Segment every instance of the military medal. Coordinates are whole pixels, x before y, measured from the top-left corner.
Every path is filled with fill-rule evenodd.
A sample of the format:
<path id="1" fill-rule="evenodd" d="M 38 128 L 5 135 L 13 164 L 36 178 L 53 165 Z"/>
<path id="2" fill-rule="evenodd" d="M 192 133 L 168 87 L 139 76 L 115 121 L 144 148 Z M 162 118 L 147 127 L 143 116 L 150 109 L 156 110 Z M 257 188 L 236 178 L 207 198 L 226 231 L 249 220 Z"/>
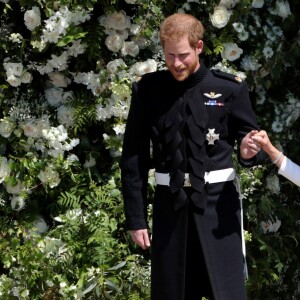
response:
<path id="1" fill-rule="evenodd" d="M 214 128 L 212 129 L 208 129 L 209 131 L 207 135 L 206 133 L 206 140 L 207 140 L 209 145 L 214 145 L 214 142 L 217 140 L 219 140 L 219 134 L 217 134 L 216 135 L 215 130 Z"/>

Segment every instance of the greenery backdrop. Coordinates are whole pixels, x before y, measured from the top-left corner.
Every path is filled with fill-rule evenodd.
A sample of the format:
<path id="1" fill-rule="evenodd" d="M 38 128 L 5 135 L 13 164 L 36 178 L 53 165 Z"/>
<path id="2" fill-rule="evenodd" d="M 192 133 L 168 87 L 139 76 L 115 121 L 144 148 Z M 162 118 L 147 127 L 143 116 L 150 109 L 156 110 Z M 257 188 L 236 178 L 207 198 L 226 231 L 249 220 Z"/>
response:
<path id="1" fill-rule="evenodd" d="M 165 68 L 158 36 L 159 24 L 165 16 L 175 12 L 190 12 L 202 21 L 206 29 L 203 61 L 209 68 L 217 68 L 240 76 L 247 81 L 260 126 L 268 131 L 273 142 L 299 164 L 300 64 L 300 44 L 299 1 L 294 0 L 77 0 L 50 1 L 46 0 L 1 0 L 0 57 L 0 207 L 0 299 L 149 299 L 149 251 L 144 252 L 131 243 L 125 230 L 118 164 L 122 145 L 122 137 L 130 102 L 131 84 L 145 73 Z M 238 167 L 244 199 L 245 227 L 248 266 L 250 275 L 247 286 L 250 299 L 298 299 L 300 293 L 299 252 L 300 200 L 298 187 L 278 176 L 275 167 L 270 164 L 245 170 Z M 149 178 L 149 195 L 151 199 L 153 189 L 153 177 Z"/>

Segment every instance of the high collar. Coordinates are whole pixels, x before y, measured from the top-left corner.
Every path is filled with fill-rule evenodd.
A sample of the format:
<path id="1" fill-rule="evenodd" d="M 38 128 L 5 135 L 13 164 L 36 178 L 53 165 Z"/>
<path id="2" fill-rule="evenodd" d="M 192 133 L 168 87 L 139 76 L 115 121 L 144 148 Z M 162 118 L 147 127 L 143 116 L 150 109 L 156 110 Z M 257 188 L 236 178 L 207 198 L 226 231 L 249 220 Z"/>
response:
<path id="1" fill-rule="evenodd" d="M 196 85 L 201 81 L 203 80 L 203 79 L 206 75 L 208 70 L 202 62 L 200 65 L 200 66 L 196 72 L 192 74 L 185 80 L 181 82 L 179 82 L 179 85 L 184 88 L 190 88 Z"/>

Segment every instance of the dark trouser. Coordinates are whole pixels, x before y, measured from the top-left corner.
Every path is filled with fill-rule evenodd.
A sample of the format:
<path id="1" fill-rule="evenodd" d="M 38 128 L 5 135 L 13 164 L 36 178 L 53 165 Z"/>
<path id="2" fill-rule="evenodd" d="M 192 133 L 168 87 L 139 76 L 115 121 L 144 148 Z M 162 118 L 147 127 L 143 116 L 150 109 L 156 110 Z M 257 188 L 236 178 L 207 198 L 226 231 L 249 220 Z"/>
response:
<path id="1" fill-rule="evenodd" d="M 209 299 L 214 299 L 206 265 L 203 254 L 202 248 L 199 239 L 198 234 L 196 230 L 192 209 L 190 207 L 188 215 L 187 243 L 186 256 L 186 270 L 185 293 L 185 300 L 201 300 L 200 296 L 205 297 Z"/>

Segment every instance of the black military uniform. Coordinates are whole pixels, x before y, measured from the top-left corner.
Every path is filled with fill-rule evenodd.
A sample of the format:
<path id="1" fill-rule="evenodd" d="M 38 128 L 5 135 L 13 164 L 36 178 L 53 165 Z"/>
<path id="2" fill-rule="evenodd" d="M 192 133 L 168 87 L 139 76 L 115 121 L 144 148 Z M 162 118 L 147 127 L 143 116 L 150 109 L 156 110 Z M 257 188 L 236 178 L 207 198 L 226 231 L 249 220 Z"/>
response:
<path id="1" fill-rule="evenodd" d="M 121 169 L 125 211 L 128 229 L 133 230 L 147 228 L 147 184 L 149 168 L 154 167 L 159 176 L 153 204 L 152 269 L 152 300 L 197 300 L 204 296 L 209 296 L 218 300 L 241 300 L 246 299 L 244 284 L 244 259 L 242 251 L 241 220 L 239 195 L 233 180 L 222 180 L 223 173 L 233 167 L 232 157 L 235 141 L 239 143 L 248 132 L 258 127 L 250 102 L 246 84 L 237 77 L 218 71 L 210 71 L 202 63 L 200 68 L 183 82 L 176 81 L 168 70 L 145 74 L 141 80 L 133 85 L 133 95 L 124 138 Z M 258 156 L 248 162 L 244 162 L 240 159 L 240 163 L 250 165 L 258 162 Z M 210 173 L 217 174 L 217 182 L 205 177 Z"/>

